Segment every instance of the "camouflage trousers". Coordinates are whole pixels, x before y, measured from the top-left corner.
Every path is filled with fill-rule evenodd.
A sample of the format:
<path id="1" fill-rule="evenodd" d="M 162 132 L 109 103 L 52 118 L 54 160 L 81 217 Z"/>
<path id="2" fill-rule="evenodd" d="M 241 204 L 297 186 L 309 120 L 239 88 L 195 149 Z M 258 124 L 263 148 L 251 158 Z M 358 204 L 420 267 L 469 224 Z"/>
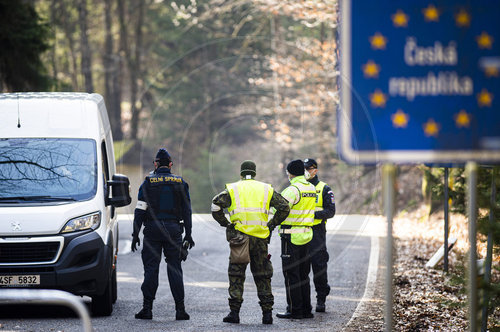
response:
<path id="1" fill-rule="evenodd" d="M 249 236 L 250 268 L 257 288 L 259 303 L 263 311 L 272 311 L 274 300 L 271 287 L 271 278 L 273 274 L 272 262 L 268 258 L 268 240 Z M 228 268 L 229 282 L 229 305 L 230 309 L 239 312 L 243 300 L 243 296 L 246 268 L 248 264 L 240 264 L 230 263 Z"/>

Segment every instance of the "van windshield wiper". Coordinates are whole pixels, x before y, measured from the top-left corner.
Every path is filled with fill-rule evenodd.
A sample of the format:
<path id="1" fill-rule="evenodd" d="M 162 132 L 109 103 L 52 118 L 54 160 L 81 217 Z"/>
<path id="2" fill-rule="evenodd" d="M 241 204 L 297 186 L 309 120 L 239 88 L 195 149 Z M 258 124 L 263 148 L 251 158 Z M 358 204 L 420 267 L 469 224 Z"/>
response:
<path id="1" fill-rule="evenodd" d="M 39 196 L 22 196 L 4 197 L 0 197 L 0 201 L 5 202 L 9 201 L 7 202 L 32 201 L 75 201 L 77 200 L 71 197 L 62 197 L 45 195 L 41 195 Z"/>

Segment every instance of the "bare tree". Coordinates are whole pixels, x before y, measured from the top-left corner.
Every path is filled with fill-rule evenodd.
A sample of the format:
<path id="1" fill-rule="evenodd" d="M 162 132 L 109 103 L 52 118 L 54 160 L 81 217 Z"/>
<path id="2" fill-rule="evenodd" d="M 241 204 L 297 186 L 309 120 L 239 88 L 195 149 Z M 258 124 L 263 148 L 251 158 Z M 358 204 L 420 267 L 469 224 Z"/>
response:
<path id="1" fill-rule="evenodd" d="M 113 137 L 117 140 L 123 139 L 123 134 L 121 120 L 121 101 L 116 99 L 116 94 L 114 90 L 120 88 L 118 84 L 116 84 L 120 65 L 118 57 L 115 54 L 113 49 L 112 18 L 112 0 L 104 0 L 105 44 L 105 50 L 103 58 L 104 70 L 105 95 L 107 103 Z"/>
<path id="2" fill-rule="evenodd" d="M 88 39 L 87 5 L 87 0 L 79 0 L 77 5 L 78 7 L 78 13 L 80 30 L 81 48 L 81 70 L 84 78 L 85 90 L 90 93 L 95 91 L 94 90 L 92 75 L 92 61 L 90 45 Z"/>
<path id="3" fill-rule="evenodd" d="M 140 0 L 133 1 L 132 4 L 128 10 L 129 13 L 133 13 L 133 17 L 136 19 L 134 27 L 134 46 L 133 51 L 129 41 L 129 34 L 126 26 L 132 22 L 131 15 L 127 15 L 127 11 L 125 7 L 125 0 L 118 0 L 118 13 L 120 28 L 120 53 L 124 54 L 129 75 L 130 97 L 131 111 L 132 115 L 130 137 L 132 139 L 136 139 L 138 134 L 138 129 L 140 108 L 138 106 L 138 102 L 139 80 L 141 71 L 140 64 L 140 60 L 142 49 L 142 27 L 144 20 L 144 1 Z M 123 77 L 120 75 L 119 80 Z"/>
<path id="4" fill-rule="evenodd" d="M 140 63 L 142 50 L 142 28 L 144 20 L 144 0 L 139 0 L 137 6 L 137 20 L 135 28 L 135 49 L 133 57 L 129 57 L 130 85 L 131 83 L 131 109 L 132 113 L 131 128 L 131 138 L 136 140 L 138 132 L 139 117 L 141 109 L 137 105 L 139 82 L 141 71 Z"/>

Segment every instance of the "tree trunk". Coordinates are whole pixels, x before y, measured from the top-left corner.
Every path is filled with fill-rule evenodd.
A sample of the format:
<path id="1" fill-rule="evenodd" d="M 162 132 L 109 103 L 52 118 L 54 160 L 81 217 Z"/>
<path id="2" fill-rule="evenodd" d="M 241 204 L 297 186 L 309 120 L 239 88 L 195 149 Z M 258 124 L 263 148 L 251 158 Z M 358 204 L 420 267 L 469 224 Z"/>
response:
<path id="1" fill-rule="evenodd" d="M 80 91 L 80 85 L 78 81 L 78 65 L 77 56 L 75 48 L 74 34 L 75 30 L 75 23 L 70 20 L 68 11 L 66 7 L 65 1 L 60 1 L 61 11 L 60 15 L 61 19 L 61 22 L 65 36 L 67 40 L 70 51 L 70 60 L 71 69 L 68 70 L 70 74 L 72 83 L 72 89 L 75 91 Z"/>
<path id="2" fill-rule="evenodd" d="M 104 9 L 105 34 L 105 53 L 103 57 L 105 89 L 105 98 L 110 119 L 110 123 L 113 136 L 115 140 L 119 140 L 123 139 L 123 134 L 121 126 L 121 110 L 114 97 L 115 95 L 113 90 L 116 86 L 114 83 L 116 80 L 118 65 L 114 59 L 113 48 L 112 21 L 111 13 L 112 7 L 112 0 L 104 0 L 105 10 Z"/>
<path id="3" fill-rule="evenodd" d="M 92 73 L 91 69 L 92 65 L 91 52 L 87 32 L 87 0 L 79 0 L 78 3 L 79 24 L 80 28 L 81 46 L 81 68 L 82 74 L 84 78 L 85 88 L 86 92 L 90 93 L 94 92 L 94 89 L 92 77 Z"/>
<path id="4" fill-rule="evenodd" d="M 126 26 L 125 7 L 124 0 L 117 0 L 117 14 L 119 22 L 119 47 L 118 56 L 115 60 L 117 68 L 116 76 L 113 82 L 114 102 L 117 106 L 121 113 L 121 106 L 123 93 L 124 81 L 124 69 L 125 63 L 128 58 L 129 53 L 128 42 L 128 35 Z"/>
<path id="5" fill-rule="evenodd" d="M 54 43 L 51 49 L 50 56 L 52 68 L 52 78 L 54 82 L 57 82 L 58 70 L 57 66 L 56 53 L 57 44 L 55 43 Z M 53 40 L 55 41 L 57 40 L 55 36 L 56 34 L 57 29 L 56 18 L 56 2 L 57 1 L 53 0 L 51 1 L 50 10 L 50 22 L 53 28 Z M 57 88 L 59 86 L 58 82 L 57 84 Z"/>
<path id="6" fill-rule="evenodd" d="M 137 20 L 135 30 L 135 50 L 133 58 L 129 58 L 130 79 L 131 87 L 131 108 L 132 112 L 131 129 L 131 139 L 137 139 L 138 133 L 138 128 L 140 116 L 140 112 L 141 108 L 137 107 L 138 92 L 139 86 L 139 76 L 141 72 L 140 68 L 140 64 L 142 49 L 142 27 L 144 19 L 144 2 L 141 0 L 138 1 Z"/>

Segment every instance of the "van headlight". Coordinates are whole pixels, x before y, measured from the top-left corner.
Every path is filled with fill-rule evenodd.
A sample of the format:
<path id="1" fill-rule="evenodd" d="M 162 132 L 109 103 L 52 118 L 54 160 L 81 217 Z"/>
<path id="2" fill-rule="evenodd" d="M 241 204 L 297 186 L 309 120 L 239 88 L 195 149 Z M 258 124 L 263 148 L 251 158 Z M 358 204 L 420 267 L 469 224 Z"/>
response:
<path id="1" fill-rule="evenodd" d="M 94 213 L 74 218 L 68 221 L 61 231 L 61 233 L 65 233 L 84 230 L 91 229 L 95 229 L 99 227 L 101 218 L 101 212 L 96 212 L 98 213 Z"/>

